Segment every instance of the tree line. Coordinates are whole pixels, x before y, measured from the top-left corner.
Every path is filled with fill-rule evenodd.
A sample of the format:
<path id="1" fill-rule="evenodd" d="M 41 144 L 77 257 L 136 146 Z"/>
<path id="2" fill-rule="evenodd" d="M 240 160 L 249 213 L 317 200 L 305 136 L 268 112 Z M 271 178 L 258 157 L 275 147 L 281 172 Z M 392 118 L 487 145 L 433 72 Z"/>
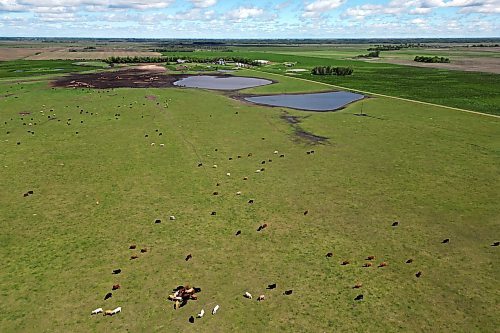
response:
<path id="1" fill-rule="evenodd" d="M 121 57 L 113 56 L 108 58 L 104 61 L 109 64 L 137 63 L 164 63 L 177 62 L 177 60 L 182 60 L 186 62 L 197 63 L 215 63 L 222 59 L 225 62 L 230 62 L 241 63 L 256 66 L 260 64 L 254 60 L 248 58 L 238 57 L 208 57 L 204 58 L 184 56 L 167 56 L 153 57 L 147 56 Z"/>
<path id="2" fill-rule="evenodd" d="M 450 63 L 450 59 L 449 58 L 434 56 L 435 57 L 421 56 L 416 56 L 414 59 L 414 61 L 418 62 L 431 63 Z"/>
<path id="3" fill-rule="evenodd" d="M 316 75 L 333 75 L 342 76 L 351 75 L 353 72 L 353 68 L 349 67 L 341 67 L 321 66 L 317 66 L 312 69 L 311 74 Z"/>

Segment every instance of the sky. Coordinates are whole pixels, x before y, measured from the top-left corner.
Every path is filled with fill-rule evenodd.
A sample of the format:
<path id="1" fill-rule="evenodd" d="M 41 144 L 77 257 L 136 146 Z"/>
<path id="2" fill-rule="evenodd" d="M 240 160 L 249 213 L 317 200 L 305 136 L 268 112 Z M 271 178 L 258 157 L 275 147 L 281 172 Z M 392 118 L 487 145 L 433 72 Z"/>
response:
<path id="1" fill-rule="evenodd" d="M 85 0 L 0 0 L 0 37 L 81 37 L 104 38 L 391 38 L 430 37 L 500 37 L 500 0 L 282 0 Z"/>

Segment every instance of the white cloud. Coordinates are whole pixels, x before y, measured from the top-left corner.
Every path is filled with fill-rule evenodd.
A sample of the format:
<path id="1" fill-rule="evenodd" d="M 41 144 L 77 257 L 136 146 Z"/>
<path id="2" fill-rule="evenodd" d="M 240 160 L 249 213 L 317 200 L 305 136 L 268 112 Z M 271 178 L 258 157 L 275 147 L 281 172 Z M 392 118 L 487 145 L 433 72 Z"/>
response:
<path id="1" fill-rule="evenodd" d="M 217 0 L 190 0 L 194 7 L 201 8 L 205 8 L 213 6 L 217 4 Z"/>
<path id="2" fill-rule="evenodd" d="M 305 6 L 305 11 L 302 16 L 305 17 L 318 17 L 329 11 L 339 7 L 347 1 L 345 0 L 317 0 Z"/>
<path id="3" fill-rule="evenodd" d="M 240 21 L 246 19 L 261 16 L 264 14 L 264 10 L 262 8 L 254 7 L 239 7 L 239 8 L 232 10 L 227 13 L 227 17 L 228 19 Z"/>

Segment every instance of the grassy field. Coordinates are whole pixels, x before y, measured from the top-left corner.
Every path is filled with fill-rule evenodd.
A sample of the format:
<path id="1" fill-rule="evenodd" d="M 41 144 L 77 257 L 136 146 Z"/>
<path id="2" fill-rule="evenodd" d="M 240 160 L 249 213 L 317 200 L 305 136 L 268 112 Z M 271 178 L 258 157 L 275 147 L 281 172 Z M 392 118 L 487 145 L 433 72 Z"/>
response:
<path id="1" fill-rule="evenodd" d="M 190 89 L 130 89 L 94 90 L 51 88 L 46 81 L 12 83 L 5 79 L 0 82 L 0 220 L 0 259 L 0 332 L 100 332 L 104 331 L 267 332 L 494 332 L 499 327 L 500 293 L 495 285 L 500 278 L 498 247 L 489 246 L 499 238 L 500 119 L 385 98 L 369 98 L 363 102 L 366 117 L 356 116 L 362 104 L 356 103 L 337 113 L 314 113 L 247 105 L 218 92 Z M 268 93 L 325 90 L 323 86 L 280 76 L 277 84 L 243 91 L 249 93 Z M 172 288 L 185 282 L 201 288 L 199 299 L 176 311 L 166 299 Z M 280 118 L 285 113 L 300 117 L 302 129 L 330 138 L 328 144 L 314 145 L 297 137 L 290 125 Z M 90 316 L 90 311 L 99 307 L 111 309 L 122 305 L 123 312 L 113 317 Z M 264 302 L 242 298 L 244 291 L 267 296 Z M 207 314 L 191 325 L 188 318 L 204 308 Z M 116 282 L 123 286 L 104 302 L 103 297 Z M 388 73 L 403 75 L 408 70 L 388 65 Z M 374 267 L 362 268 L 368 255 L 375 255 Z M 127 249 L 131 243 L 148 249 L 147 254 Z M 322 59 L 298 57 L 307 67 Z M 480 84 L 458 81 L 456 90 Z M 456 101 L 442 92 L 432 100 Z M 1 70 L 20 68 L 20 63 L 3 64 Z M 362 85 L 362 78 L 353 77 L 350 86 Z M 215 304 L 221 305 L 216 316 L 208 314 Z M 64 63 L 56 62 L 42 68 L 60 68 Z M 263 232 L 255 231 L 263 222 L 269 225 Z M 277 290 L 265 290 L 269 283 L 277 283 Z M 267 73 L 241 72 L 271 78 Z M 393 89 L 403 95 L 405 91 L 394 83 Z M 110 273 L 117 267 L 123 270 L 118 276 Z M 291 296 L 282 295 L 286 289 L 294 289 Z M 421 71 L 422 81 L 432 71 Z M 450 80 L 449 73 L 443 73 L 441 80 Z M 487 81 L 482 86 L 488 99 Z M 375 267 L 384 260 L 388 267 Z M 363 293 L 364 301 L 353 299 Z M 361 289 L 351 288 L 360 281 Z M 31 197 L 22 194 L 33 189 Z M 190 253 L 193 260 L 183 260 Z"/>
<path id="2" fill-rule="evenodd" d="M 382 63 L 377 63 L 346 59 L 337 54 L 328 59 L 328 56 L 313 56 L 304 55 L 275 53 L 280 51 L 259 52 L 246 50 L 231 52 L 198 52 L 190 53 L 189 56 L 207 57 L 228 56 L 239 56 L 254 59 L 263 59 L 274 62 L 270 65 L 259 67 L 259 70 L 269 72 L 284 74 L 288 68 L 283 65 L 284 62 L 293 62 L 297 64 L 293 68 L 310 69 L 316 66 L 351 66 L 354 70 L 353 75 L 345 77 L 329 76 L 312 76 L 309 71 L 302 73 L 294 73 L 294 76 L 360 90 L 421 101 L 493 114 L 500 114 L 500 96 L 495 87 L 500 86 L 500 75 L 487 73 L 455 71 L 440 69 L 414 67 Z M 354 51 L 347 51 L 353 54 L 363 50 Z M 169 56 L 176 53 L 164 53 Z"/>
<path id="3" fill-rule="evenodd" d="M 38 61 L 19 60 L 15 61 L 0 61 L 0 80 L 4 81 L 9 80 L 12 78 L 31 78 L 40 76 L 51 75 L 73 72 L 86 71 L 103 67 L 103 63 L 95 62 L 83 62 L 75 63 L 74 61 L 62 60 L 44 60 Z"/>

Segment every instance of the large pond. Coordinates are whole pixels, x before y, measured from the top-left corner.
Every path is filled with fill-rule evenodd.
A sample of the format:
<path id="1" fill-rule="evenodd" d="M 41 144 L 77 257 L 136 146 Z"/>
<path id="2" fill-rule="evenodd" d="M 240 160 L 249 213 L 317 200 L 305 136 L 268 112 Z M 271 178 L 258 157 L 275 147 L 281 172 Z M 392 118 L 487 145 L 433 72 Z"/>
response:
<path id="1" fill-rule="evenodd" d="M 312 93 L 306 94 L 288 94 L 270 95 L 262 96 L 246 97 L 245 100 L 258 104 L 273 106 L 285 107 L 302 110 L 311 111 L 332 111 L 343 107 L 350 103 L 363 99 L 364 95 L 348 92 L 341 92 Z"/>
<path id="2" fill-rule="evenodd" d="M 236 90 L 260 86 L 267 85 L 272 83 L 272 81 L 264 79 L 247 77 L 229 76 L 221 76 L 199 75 L 192 75 L 194 76 L 189 76 L 173 83 L 174 85 L 182 87 L 197 88 L 201 88 L 219 90 Z"/>

